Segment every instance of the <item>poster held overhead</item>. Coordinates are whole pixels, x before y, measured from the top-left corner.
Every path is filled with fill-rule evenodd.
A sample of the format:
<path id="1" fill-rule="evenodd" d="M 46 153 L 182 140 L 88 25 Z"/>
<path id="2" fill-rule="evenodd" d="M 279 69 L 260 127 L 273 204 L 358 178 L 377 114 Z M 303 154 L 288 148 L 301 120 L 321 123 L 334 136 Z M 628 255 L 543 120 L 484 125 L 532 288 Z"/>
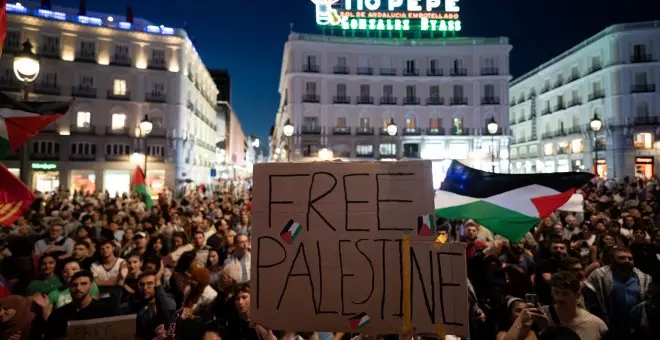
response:
<path id="1" fill-rule="evenodd" d="M 364 163 L 327 162 L 319 163 L 261 163 L 254 166 L 253 207 L 253 240 L 251 274 L 251 321 L 272 329 L 285 329 L 291 331 L 332 331 L 388 334 L 399 333 L 404 327 L 404 320 L 408 320 L 417 332 L 435 334 L 438 328 L 459 336 L 468 337 L 468 304 L 464 244 L 436 244 L 433 214 L 434 210 L 431 163 L 426 161 L 404 161 L 400 162 Z"/>

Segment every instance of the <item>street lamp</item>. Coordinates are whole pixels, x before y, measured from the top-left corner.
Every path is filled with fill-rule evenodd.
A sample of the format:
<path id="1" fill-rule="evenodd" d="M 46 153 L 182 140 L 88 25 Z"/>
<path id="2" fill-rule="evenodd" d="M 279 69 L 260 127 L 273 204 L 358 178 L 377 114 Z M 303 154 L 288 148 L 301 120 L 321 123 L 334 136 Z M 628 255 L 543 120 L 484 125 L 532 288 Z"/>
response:
<path id="1" fill-rule="evenodd" d="M 23 96 L 24 101 L 29 101 L 29 95 L 28 84 L 34 81 L 38 76 L 40 69 L 39 59 L 32 51 L 33 46 L 28 39 L 24 43 L 22 52 L 15 56 L 13 64 L 14 73 L 17 79 L 23 83 Z M 28 177 L 26 164 L 28 161 L 28 157 L 27 146 L 22 146 L 20 153 L 20 178 L 24 183 L 28 183 Z"/>
<path id="2" fill-rule="evenodd" d="M 387 132 L 389 136 L 394 136 L 397 134 L 398 130 L 398 128 L 396 124 L 395 123 L 393 118 L 391 118 L 386 128 Z"/>
<path id="3" fill-rule="evenodd" d="M 590 122 L 590 127 L 591 129 L 594 133 L 594 140 L 593 145 L 595 153 L 594 165 L 594 169 L 596 176 L 599 176 L 598 169 L 598 155 L 597 140 L 598 132 L 601 130 L 602 126 L 602 122 L 595 113 L 594 116 Z"/>
<path id="4" fill-rule="evenodd" d="M 318 153 L 318 156 L 321 161 L 330 161 L 334 157 L 333 153 L 330 149 L 323 147 L 325 148 L 321 149 Z"/>
<path id="5" fill-rule="evenodd" d="M 24 84 L 24 100 L 28 101 L 29 93 L 27 88 L 27 84 L 32 83 L 38 76 L 40 69 L 40 63 L 39 59 L 32 51 L 33 46 L 28 39 L 23 44 L 23 51 L 14 58 L 13 67 L 16 78 Z"/>
<path id="6" fill-rule="evenodd" d="M 290 123 L 290 119 L 287 119 L 284 125 L 282 130 L 284 135 L 287 137 L 287 148 L 288 146 L 287 154 L 287 158 L 290 163 L 291 160 L 291 153 L 293 148 L 291 148 L 291 136 L 293 136 L 295 129 L 291 122 Z"/>
<path id="7" fill-rule="evenodd" d="M 140 139 L 140 138 L 144 139 L 144 168 L 143 168 L 145 179 L 145 184 L 147 179 L 147 165 L 148 153 L 147 136 L 152 132 L 153 128 L 153 123 L 149 120 L 148 115 L 145 115 L 143 119 L 140 121 L 139 126 L 136 130 L 136 134 L 138 139 L 138 144 Z"/>
<path id="8" fill-rule="evenodd" d="M 495 151 L 494 136 L 497 132 L 499 127 L 497 123 L 496 122 L 494 117 L 491 117 L 488 124 L 487 125 L 487 129 L 489 133 L 491 136 L 491 156 L 492 172 L 495 173 Z"/>

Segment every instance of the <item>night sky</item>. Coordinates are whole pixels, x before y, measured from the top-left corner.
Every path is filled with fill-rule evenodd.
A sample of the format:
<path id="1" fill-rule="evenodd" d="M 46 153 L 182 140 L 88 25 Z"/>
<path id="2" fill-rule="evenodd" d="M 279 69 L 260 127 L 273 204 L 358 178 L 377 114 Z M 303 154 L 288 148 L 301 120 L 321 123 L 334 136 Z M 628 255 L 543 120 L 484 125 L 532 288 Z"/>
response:
<path id="1" fill-rule="evenodd" d="M 314 17 L 314 5 L 308 0 L 122 0 L 115 1 L 99 0 L 87 0 L 89 10 L 124 15 L 127 3 L 132 4 L 135 16 L 172 27 L 183 27 L 183 21 L 188 22 L 188 34 L 195 38 L 196 47 L 208 68 L 227 68 L 232 76 L 232 103 L 239 116 L 245 133 L 265 138 L 273 122 L 279 101 L 278 87 L 284 43 L 289 32 L 289 23 L 294 23 L 294 31 L 317 33 Z M 461 0 L 457 3 L 461 7 L 462 36 L 488 37 L 508 36 L 513 47 L 511 58 L 511 70 L 515 78 L 557 55 L 612 24 L 626 22 L 660 20 L 660 0 Z M 78 7 L 79 0 L 52 0 L 52 4 L 70 7 Z"/>

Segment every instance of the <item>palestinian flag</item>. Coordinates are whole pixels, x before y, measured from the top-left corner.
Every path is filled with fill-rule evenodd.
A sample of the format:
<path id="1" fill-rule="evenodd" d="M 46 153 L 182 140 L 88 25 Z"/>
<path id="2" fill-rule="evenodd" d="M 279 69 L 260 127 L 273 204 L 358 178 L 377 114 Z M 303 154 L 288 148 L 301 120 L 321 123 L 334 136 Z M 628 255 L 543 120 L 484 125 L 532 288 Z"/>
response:
<path id="1" fill-rule="evenodd" d="M 433 215 L 419 216 L 417 225 L 418 235 L 421 236 L 434 236 L 436 231 L 435 220 Z"/>
<path id="2" fill-rule="evenodd" d="M 444 181 L 435 198 L 436 215 L 448 219 L 471 219 L 514 242 L 518 242 L 524 235 L 542 219 L 548 216 L 568 201 L 576 190 L 589 182 L 595 176 L 589 173 L 577 172 L 516 175 L 492 173 L 474 169 L 453 160 Z"/>
<path id="3" fill-rule="evenodd" d="M 0 92 L 0 160 L 4 159 L 8 153 L 17 150 L 29 140 L 38 135 L 39 131 L 43 129 L 65 114 L 69 109 L 71 102 L 20 102 L 12 98 L 4 93 Z"/>
<path id="4" fill-rule="evenodd" d="M 153 202 L 149 193 L 148 193 L 144 174 L 142 170 L 138 165 L 136 167 L 131 180 L 131 189 L 136 192 L 141 194 L 144 196 L 147 209 L 151 209 L 153 205 Z"/>
<path id="5" fill-rule="evenodd" d="M 3 165 L 0 163 L 0 225 L 9 226 L 24 213 L 27 208 L 32 204 L 35 199 L 35 197 L 30 190 Z"/>
<path id="6" fill-rule="evenodd" d="M 362 328 L 369 323 L 370 319 L 368 315 L 364 312 L 350 318 L 349 321 L 351 329 L 356 330 Z"/>
<path id="7" fill-rule="evenodd" d="M 296 237 L 302 229 L 300 224 L 290 219 L 283 229 L 280 234 L 280 238 L 286 243 L 290 245 L 294 242 Z"/>

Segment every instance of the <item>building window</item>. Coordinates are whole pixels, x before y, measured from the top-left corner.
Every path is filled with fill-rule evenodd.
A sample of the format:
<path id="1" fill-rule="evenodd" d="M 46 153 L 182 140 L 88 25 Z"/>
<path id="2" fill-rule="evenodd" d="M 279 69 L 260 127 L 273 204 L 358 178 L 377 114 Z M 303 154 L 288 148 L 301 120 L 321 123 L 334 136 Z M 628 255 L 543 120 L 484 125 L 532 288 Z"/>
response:
<path id="1" fill-rule="evenodd" d="M 360 85 L 360 96 L 364 98 L 370 96 L 370 89 L 369 85 L 365 84 L 361 84 L 363 85 Z"/>
<path id="2" fill-rule="evenodd" d="M 395 156 L 396 154 L 396 144 L 392 143 L 383 143 L 379 145 L 379 152 L 381 156 Z"/>
<path id="3" fill-rule="evenodd" d="M 120 113 L 116 113 L 112 115 L 111 128 L 113 130 L 120 130 L 125 128 L 126 126 L 126 114 Z"/>
<path id="4" fill-rule="evenodd" d="M 392 98 L 393 96 L 393 85 L 384 85 L 383 88 L 383 96 L 386 98 Z"/>
<path id="5" fill-rule="evenodd" d="M 647 103 L 645 102 L 641 102 L 637 104 L 636 109 L 636 117 L 648 117 L 649 115 L 649 108 Z"/>
<path id="6" fill-rule="evenodd" d="M 636 73 L 635 74 L 635 80 L 634 84 L 637 85 L 646 85 L 647 83 L 647 73 L 645 72 L 638 72 Z"/>
<path id="7" fill-rule="evenodd" d="M 150 64 L 155 65 L 164 65 L 165 63 L 165 51 L 161 49 L 153 49 L 151 55 L 151 60 Z"/>
<path id="8" fill-rule="evenodd" d="M 440 96 L 440 89 L 439 85 L 434 85 L 430 86 L 430 97 L 433 98 L 439 98 Z"/>
<path id="9" fill-rule="evenodd" d="M 637 149 L 652 149 L 653 143 L 653 137 L 651 133 L 638 133 L 635 135 L 634 146 Z"/>
<path id="10" fill-rule="evenodd" d="M 571 149 L 572 153 L 582 153 L 583 151 L 583 140 L 581 139 L 575 139 L 571 141 Z"/>
<path id="11" fill-rule="evenodd" d="M 117 44 L 119 45 L 115 45 L 115 56 L 114 54 L 115 59 L 119 59 L 121 60 L 128 59 L 129 55 L 129 47 L 126 45 Z"/>
<path id="12" fill-rule="evenodd" d="M 337 66 L 340 68 L 345 68 L 347 65 L 347 61 L 346 57 L 342 56 L 338 57 L 337 58 Z"/>
<path id="13" fill-rule="evenodd" d="M 370 126 L 370 119 L 367 117 L 361 117 L 359 121 L 359 127 L 364 129 L 368 129 Z"/>
<path id="14" fill-rule="evenodd" d="M 496 63 L 495 58 L 490 57 L 484 59 L 484 68 L 489 69 L 493 69 L 497 68 L 497 64 Z"/>
<path id="15" fill-rule="evenodd" d="M 406 97 L 408 98 L 412 98 L 416 97 L 416 86 L 414 85 L 407 85 L 406 88 Z"/>
<path id="16" fill-rule="evenodd" d="M 358 156 L 372 156 L 374 151 L 373 150 L 373 145 L 357 145 L 356 148 L 356 152 Z"/>
<path id="17" fill-rule="evenodd" d="M 462 118 L 458 117 L 454 117 L 452 123 L 452 127 L 456 133 L 462 133 L 463 127 L 463 122 Z"/>
<path id="18" fill-rule="evenodd" d="M 148 145 L 147 149 L 147 153 L 149 156 L 160 157 L 164 157 L 165 155 L 165 147 L 162 145 Z"/>
<path id="19" fill-rule="evenodd" d="M 431 118 L 429 122 L 429 127 L 432 129 L 440 129 L 442 126 L 442 122 L 441 118 Z"/>
<path id="20" fill-rule="evenodd" d="M 91 112 L 85 111 L 78 111 L 76 115 L 76 127 L 83 128 L 89 127 L 91 124 Z"/>
<path id="21" fill-rule="evenodd" d="M 57 86 L 57 73 L 55 73 L 47 72 L 46 74 L 45 72 L 42 82 L 44 85 Z"/>
<path id="22" fill-rule="evenodd" d="M 125 144 L 107 144 L 106 147 L 106 155 L 115 156 L 128 155 L 131 153 L 130 150 L 130 146 Z"/>
<path id="23" fill-rule="evenodd" d="M 163 83 L 159 83 L 155 82 L 157 83 L 152 83 L 151 90 L 151 94 L 155 96 L 160 96 L 164 94 L 164 85 Z"/>
<path id="24" fill-rule="evenodd" d="M 79 55 L 82 57 L 94 57 L 95 55 L 95 43 L 91 41 L 81 41 Z"/>
<path id="25" fill-rule="evenodd" d="M 346 84 L 341 83 L 336 85 L 336 96 L 341 98 L 346 97 L 347 89 Z"/>
<path id="26" fill-rule="evenodd" d="M 5 39 L 5 44 L 8 48 L 13 49 L 20 48 L 21 42 L 21 32 L 19 31 L 7 31 L 6 40 Z"/>
<path id="27" fill-rule="evenodd" d="M 463 86 L 461 85 L 454 85 L 453 88 L 453 92 L 454 98 L 463 98 Z"/>
<path id="28" fill-rule="evenodd" d="M 309 129 L 309 131 L 311 131 L 315 129 L 318 124 L 317 117 L 303 117 L 303 128 L 305 129 Z"/>
<path id="29" fill-rule="evenodd" d="M 80 79 L 80 85 L 79 83 L 80 88 L 82 88 L 89 89 L 94 87 L 94 81 L 93 77 L 87 76 L 82 76 Z"/>
<path id="30" fill-rule="evenodd" d="M 115 79 L 113 82 L 113 94 L 118 96 L 122 96 L 126 95 L 127 91 L 127 88 L 126 81 L 122 79 Z"/>
<path id="31" fill-rule="evenodd" d="M 551 143 L 546 143 L 544 146 L 544 156 L 549 156 L 554 154 L 554 145 Z"/>
<path id="32" fill-rule="evenodd" d="M 634 46 L 633 44 L 632 54 L 632 58 L 636 61 L 641 59 L 645 57 L 647 53 L 647 46 L 643 44 L 635 44 Z"/>
<path id="33" fill-rule="evenodd" d="M 81 155 L 92 156 L 96 154 L 96 145 L 92 143 L 86 142 L 75 142 L 71 144 L 71 154 L 74 155 Z"/>
<path id="34" fill-rule="evenodd" d="M 43 140 L 41 141 L 37 141 L 32 144 L 32 153 L 42 155 L 58 155 L 60 151 L 60 143 L 53 141 L 47 141 Z"/>
<path id="35" fill-rule="evenodd" d="M 49 54 L 51 55 L 59 53 L 59 41 L 60 41 L 59 37 L 55 36 L 44 36 L 44 41 L 41 48 L 43 53 Z"/>
<path id="36" fill-rule="evenodd" d="M 495 88 L 493 84 L 488 84 L 484 85 L 484 97 L 489 98 L 494 98 L 495 96 Z"/>
<path id="37" fill-rule="evenodd" d="M 315 95 L 316 93 L 316 83 L 314 82 L 306 82 L 306 94 L 309 95 Z"/>
<path id="38" fill-rule="evenodd" d="M 346 117 L 337 117 L 336 120 L 336 127 L 339 128 L 347 128 Z"/>

